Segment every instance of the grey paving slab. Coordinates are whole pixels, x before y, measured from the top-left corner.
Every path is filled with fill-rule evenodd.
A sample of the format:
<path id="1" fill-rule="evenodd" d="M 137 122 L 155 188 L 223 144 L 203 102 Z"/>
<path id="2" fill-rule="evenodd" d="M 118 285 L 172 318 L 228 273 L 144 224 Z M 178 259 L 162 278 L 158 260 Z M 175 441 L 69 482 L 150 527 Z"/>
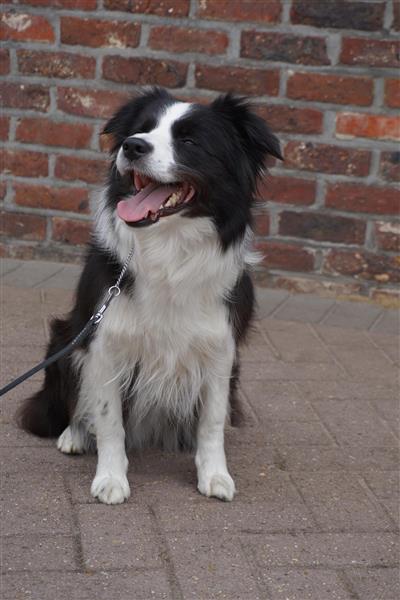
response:
<path id="1" fill-rule="evenodd" d="M 387 310 L 382 311 L 381 317 L 370 327 L 371 332 L 392 335 L 400 335 L 400 311 L 387 309 Z"/>
<path id="2" fill-rule="evenodd" d="M 16 259 L 2 258 L 0 261 L 0 279 L 4 277 L 6 274 L 10 273 L 25 264 L 25 261 L 20 260 Z"/>
<path id="3" fill-rule="evenodd" d="M 354 598 L 347 586 L 340 577 L 334 570 L 322 569 L 304 569 L 287 568 L 283 569 L 269 569 L 262 572 L 262 580 L 265 586 L 268 599 L 276 600 L 349 600 Z"/>
<path id="4" fill-rule="evenodd" d="M 267 317 L 279 307 L 289 296 L 289 292 L 284 290 L 279 290 L 264 288 L 257 287 L 256 292 L 257 310 L 256 314 L 258 318 L 263 318 Z"/>
<path id="5" fill-rule="evenodd" d="M 1 538 L 2 552 L 2 568 L 8 572 L 31 571 L 42 570 L 45 564 L 47 570 L 59 570 L 69 571 L 76 570 L 77 566 L 75 558 L 75 542 L 72 536 L 55 534 L 51 535 L 13 535 Z"/>
<path id="6" fill-rule="evenodd" d="M 321 323 L 329 326 L 354 329 L 369 329 L 377 319 L 384 310 L 379 306 L 367 303 L 343 301 L 336 301 L 329 312 L 321 321 Z"/>
<path id="7" fill-rule="evenodd" d="M 82 269 L 78 266 L 74 265 L 65 265 L 53 275 L 40 284 L 41 289 L 46 289 L 50 288 L 55 289 L 71 290 L 75 290 L 79 280 Z"/>
<path id="8" fill-rule="evenodd" d="M 274 314 L 275 318 L 288 321 L 297 321 L 309 323 L 317 323 L 321 321 L 325 315 L 334 304 L 334 300 L 325 298 L 315 297 L 305 294 L 298 294 L 289 297 L 278 309 Z"/>
<path id="9" fill-rule="evenodd" d="M 364 569 L 360 568 L 345 571 L 346 579 L 349 580 L 356 594 L 363 600 L 396 600 L 400 595 L 400 588 L 399 573 L 398 569 L 390 568 Z"/>
<path id="10" fill-rule="evenodd" d="M 58 272 L 62 270 L 63 266 L 59 263 L 53 262 L 42 262 L 38 263 L 26 262 L 17 269 L 9 272 L 2 277 L 2 284 L 17 287 L 29 288 L 33 287 L 37 287 Z"/>

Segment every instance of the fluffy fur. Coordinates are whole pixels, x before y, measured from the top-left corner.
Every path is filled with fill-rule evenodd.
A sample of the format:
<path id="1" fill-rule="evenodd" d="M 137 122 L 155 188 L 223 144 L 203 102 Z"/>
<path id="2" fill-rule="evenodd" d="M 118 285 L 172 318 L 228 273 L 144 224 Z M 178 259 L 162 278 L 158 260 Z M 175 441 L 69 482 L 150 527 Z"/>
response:
<path id="1" fill-rule="evenodd" d="M 115 143 L 107 185 L 101 195 L 94 233 L 78 288 L 74 308 L 66 318 L 54 321 L 47 355 L 53 354 L 75 336 L 94 312 L 118 276 L 124 260 L 133 246 L 136 250 L 122 285 L 122 294 L 114 299 L 95 334 L 70 356 L 46 369 L 44 387 L 25 403 L 19 418 L 22 427 L 40 436 L 58 436 L 57 448 L 66 453 L 83 453 L 92 445 L 97 446 L 98 464 L 91 491 L 102 503 L 121 503 L 129 496 L 126 447 L 160 446 L 171 450 L 194 449 L 199 492 L 231 501 L 236 489 L 227 469 L 224 448 L 224 424 L 231 405 L 233 419 L 239 412 L 235 393 L 239 369 L 238 346 L 244 337 L 253 313 L 253 291 L 248 269 L 257 259 L 251 251 L 251 209 L 258 177 L 262 172 L 267 153 L 280 158 L 279 144 L 262 120 L 253 113 L 245 100 L 226 94 L 207 106 L 178 102 L 164 90 L 156 89 L 127 103 L 106 125 L 104 131 L 113 136 Z M 181 211 L 142 228 L 131 227 L 116 214 L 118 201 L 133 195 L 133 170 L 160 183 L 185 182 L 195 190 L 195 196 Z M 139 140 L 146 146 L 146 155 L 133 157 L 127 152 L 126 140 Z"/>

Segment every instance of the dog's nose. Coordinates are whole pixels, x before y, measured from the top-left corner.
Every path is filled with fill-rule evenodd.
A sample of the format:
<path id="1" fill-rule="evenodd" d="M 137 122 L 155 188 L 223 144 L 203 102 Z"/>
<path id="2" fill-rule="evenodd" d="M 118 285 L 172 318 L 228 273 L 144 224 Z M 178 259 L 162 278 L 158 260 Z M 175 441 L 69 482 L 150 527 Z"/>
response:
<path id="1" fill-rule="evenodd" d="M 149 143 L 141 138 L 130 137 L 125 140 L 122 146 L 125 157 L 129 160 L 134 160 L 140 158 L 145 155 L 150 153 L 153 149 L 153 146 Z"/>

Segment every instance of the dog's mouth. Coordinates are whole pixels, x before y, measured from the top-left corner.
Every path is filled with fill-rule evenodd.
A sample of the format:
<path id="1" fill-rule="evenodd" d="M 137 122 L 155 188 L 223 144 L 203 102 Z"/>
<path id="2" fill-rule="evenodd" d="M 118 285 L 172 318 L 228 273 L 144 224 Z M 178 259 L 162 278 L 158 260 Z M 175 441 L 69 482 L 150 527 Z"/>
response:
<path id="1" fill-rule="evenodd" d="M 129 225 L 135 227 L 149 225 L 156 222 L 161 218 L 175 214 L 187 206 L 195 194 L 195 190 L 188 182 L 180 182 L 164 184 L 135 171 L 132 174 L 133 183 L 136 190 L 135 194 L 118 202 L 117 209 L 118 216 Z"/>

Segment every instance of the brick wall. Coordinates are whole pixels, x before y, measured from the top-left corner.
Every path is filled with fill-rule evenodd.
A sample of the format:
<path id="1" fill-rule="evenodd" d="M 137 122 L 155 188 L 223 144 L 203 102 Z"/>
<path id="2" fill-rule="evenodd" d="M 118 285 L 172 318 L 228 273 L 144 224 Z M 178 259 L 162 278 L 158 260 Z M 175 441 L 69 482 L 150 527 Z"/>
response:
<path id="1" fill-rule="evenodd" d="M 1 38 L 7 42 L 0 52 L 3 109 L 0 124 L 1 138 L 5 141 L 0 188 L 3 204 L 2 231 L 4 238 L 2 253 L 8 256 L 77 259 L 90 227 L 90 205 L 106 168 L 106 141 L 98 136 L 105 119 L 134 91 L 144 85 L 161 84 L 183 98 L 209 100 L 218 92 L 231 90 L 258 98 L 261 113 L 281 139 L 286 162 L 273 164 L 259 194 L 267 203 L 257 210 L 258 245 L 266 257 L 257 277 L 265 283 L 303 291 L 318 290 L 339 294 L 356 294 L 382 300 L 393 297 L 400 275 L 398 249 L 400 226 L 397 220 L 399 197 L 394 183 L 400 178 L 399 125 L 400 88 L 396 77 L 399 60 L 400 2 L 386 0 L 19 0 L 3 5 Z"/>

